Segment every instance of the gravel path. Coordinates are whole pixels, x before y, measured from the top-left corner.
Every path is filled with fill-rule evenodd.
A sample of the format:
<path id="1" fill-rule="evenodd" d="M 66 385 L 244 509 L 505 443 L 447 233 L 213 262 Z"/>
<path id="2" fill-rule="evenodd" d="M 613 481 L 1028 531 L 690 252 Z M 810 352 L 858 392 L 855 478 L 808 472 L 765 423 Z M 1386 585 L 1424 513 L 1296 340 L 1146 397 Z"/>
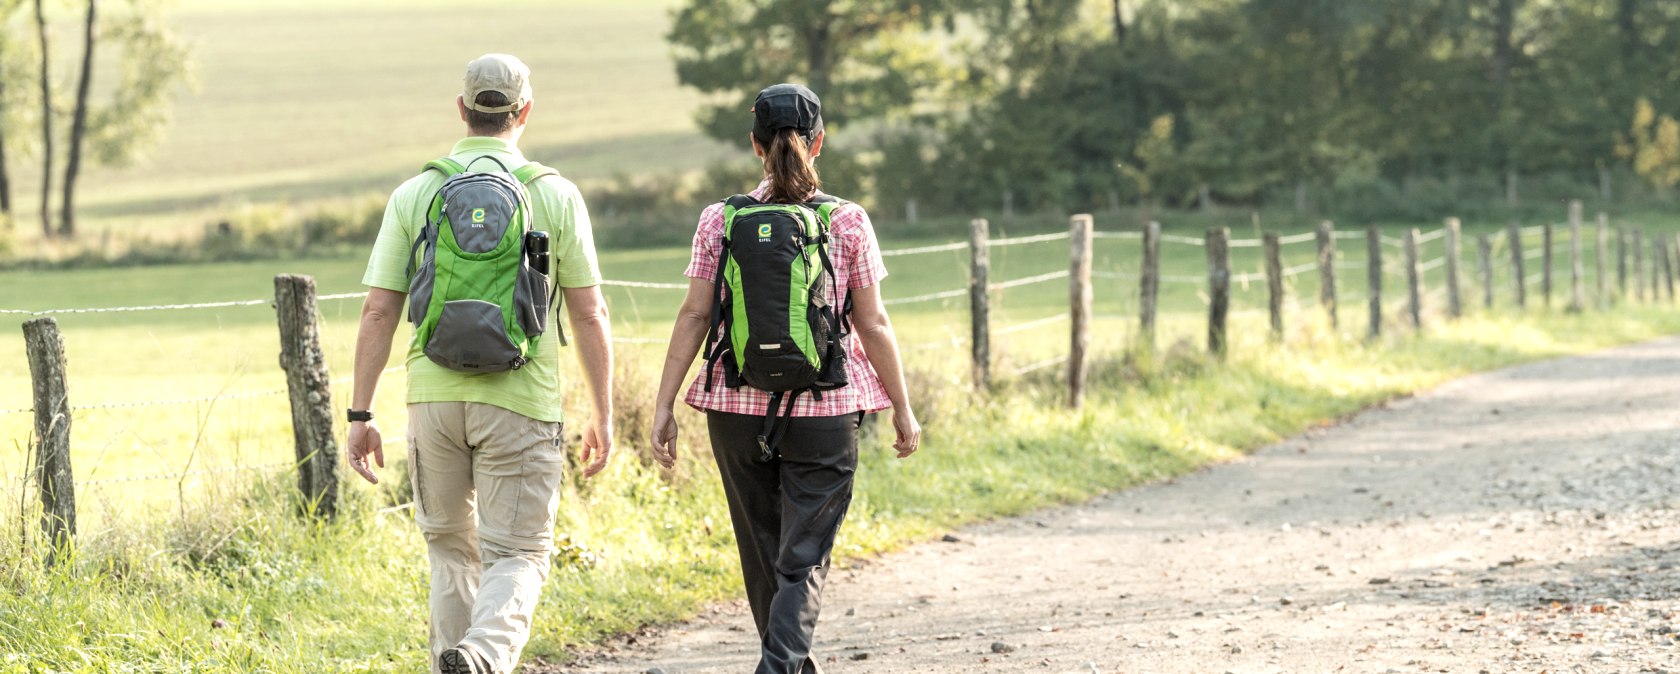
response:
<path id="1" fill-rule="evenodd" d="M 1680 436 L 1674 429 L 1680 402 L 1680 339 L 1670 339 L 1470 377 L 1193 475 L 1017 519 L 986 523 L 831 576 L 818 647 L 829 674 L 856 672 L 1680 672 Z M 621 639 L 552 673 L 645 672 L 688 674 L 749 671 L 757 658 L 750 618 L 739 603 L 719 606 L 691 623 Z"/>

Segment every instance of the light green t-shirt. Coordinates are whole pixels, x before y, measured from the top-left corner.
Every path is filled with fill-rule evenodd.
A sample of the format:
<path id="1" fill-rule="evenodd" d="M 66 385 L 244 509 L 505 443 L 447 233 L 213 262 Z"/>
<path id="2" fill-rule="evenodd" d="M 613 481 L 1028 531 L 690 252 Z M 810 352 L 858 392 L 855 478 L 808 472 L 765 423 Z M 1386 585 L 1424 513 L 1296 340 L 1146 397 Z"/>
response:
<path id="1" fill-rule="evenodd" d="M 429 360 L 411 336 L 407 359 L 407 402 L 478 402 L 497 406 L 542 421 L 563 421 L 558 366 L 558 317 L 529 352 L 530 361 L 519 369 L 493 373 L 462 373 L 445 368 Z M 551 277 L 559 288 L 593 287 L 601 282 L 588 213 L 576 185 L 556 175 L 537 180 L 528 186 L 532 204 L 532 228 L 550 234 Z M 425 171 L 400 185 L 391 195 L 363 280 L 364 285 L 407 293 L 410 251 L 433 197 L 446 178 L 437 171 Z M 511 142 L 496 138 L 470 137 L 457 142 L 449 156 L 464 165 L 488 154 L 514 170 L 528 161 Z M 470 171 L 499 170 L 489 159 L 470 167 Z"/>

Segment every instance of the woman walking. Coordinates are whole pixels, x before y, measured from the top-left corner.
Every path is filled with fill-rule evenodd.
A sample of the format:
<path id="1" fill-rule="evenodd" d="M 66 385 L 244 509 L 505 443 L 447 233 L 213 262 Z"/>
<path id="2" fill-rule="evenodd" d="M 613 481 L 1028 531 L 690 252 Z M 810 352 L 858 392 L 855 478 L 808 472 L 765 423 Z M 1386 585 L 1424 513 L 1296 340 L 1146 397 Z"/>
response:
<path id="1" fill-rule="evenodd" d="M 680 388 L 703 344 L 706 370 L 690 386 L 684 402 L 706 414 L 711 446 L 722 478 L 739 549 L 746 591 L 762 645 L 758 674 L 814 674 L 821 671 L 810 652 L 831 550 L 851 499 L 859 425 L 864 414 L 892 408 L 898 458 L 908 457 L 918 448 L 921 430 L 908 401 L 896 340 L 878 290 L 886 272 L 871 223 L 861 207 L 822 194 L 814 162 L 825 141 L 819 98 L 803 85 L 780 84 L 761 91 L 754 104 L 751 137 L 756 154 L 763 159 L 765 178 L 755 190 L 704 209 L 694 239 L 689 290 L 673 330 L 661 380 L 652 432 L 655 458 L 669 468 L 676 461 L 678 430 L 673 408 Z"/>

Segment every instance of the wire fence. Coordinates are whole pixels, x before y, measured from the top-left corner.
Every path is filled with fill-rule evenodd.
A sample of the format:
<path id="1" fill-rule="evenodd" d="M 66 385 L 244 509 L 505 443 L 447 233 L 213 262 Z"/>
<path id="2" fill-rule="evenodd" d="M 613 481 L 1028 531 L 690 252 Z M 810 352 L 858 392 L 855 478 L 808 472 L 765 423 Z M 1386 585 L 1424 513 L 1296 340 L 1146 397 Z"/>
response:
<path id="1" fill-rule="evenodd" d="M 0 309 L 0 314 L 32 318 L 67 315 L 209 310 L 276 305 L 273 298 L 205 302 L 49 309 Z M 288 397 L 289 388 L 222 392 L 205 396 L 109 401 L 68 407 L 71 412 L 85 412 L 215 404 L 221 402 Z M 1543 269 L 1515 278 L 1516 270 L 1504 271 L 1515 262 L 1482 259 L 1459 257 L 1458 273 L 1466 276 L 1466 288 L 1489 277 L 1508 286 L 1518 280 L 1523 287 L 1546 283 L 1552 269 Z M 1089 270 L 1089 278 L 1142 284 L 1148 277 L 1161 284 L 1190 285 L 1205 289 L 1215 287 L 1215 273 L 1177 274 L 1122 268 L 1109 262 L 1107 268 Z M 152 482 L 231 473 L 277 471 L 297 468 L 297 461 L 94 479 L 83 484 L 90 486 Z M 1643 292 L 1648 282 L 1654 294 L 1660 260 L 1671 278 L 1679 261 L 1670 260 L 1669 246 L 1653 247 L 1646 258 L 1637 257 L 1631 285 Z M 1081 282 L 1072 269 L 1060 269 L 985 284 L 989 295 L 1057 281 Z M 1075 310 L 987 329 L 992 336 L 1010 336 L 1075 322 Z M 893 307 L 946 301 L 972 296 L 971 287 L 955 287 L 884 299 L 882 304 Z M 880 251 L 884 259 L 954 253 L 972 249 L 974 242 L 957 241 Z M 1068 242 L 1076 230 L 994 239 L 985 242 L 988 249 Z M 632 291 L 687 291 L 691 283 L 609 279 L 600 285 Z M 953 331 L 939 338 L 903 344 L 906 352 L 960 349 L 971 340 Z M 1077 362 L 1066 353 L 1035 359 L 1004 371 L 1018 377 Z M 1272 267 L 1284 280 L 1320 273 L 1321 263 L 1316 259 L 1289 266 L 1274 261 Z M 1331 271 L 1372 271 L 1372 261 L 1353 259 L 1339 250 L 1328 262 Z M 1244 285 L 1271 279 L 1265 270 L 1226 270 L 1222 283 Z M 1087 231 L 1091 240 L 1142 241 L 1149 239 L 1142 231 Z M 1162 232 L 1156 239 L 1159 243 L 1208 248 L 1209 238 Z M 1279 247 L 1319 243 L 1322 233 L 1313 231 L 1275 237 Z M 1452 250 L 1416 263 L 1417 276 L 1447 268 Z M 1385 255 L 1378 274 L 1383 277 L 1406 276 L 1405 264 L 1398 255 Z M 1570 256 L 1552 254 L 1543 246 L 1525 246 L 1519 258 L 1523 262 L 1545 258 L 1555 261 Z M 624 335 L 613 339 L 614 343 L 632 345 L 663 345 L 668 338 Z M 1420 233 L 1413 243 L 1421 248 L 1448 238 L 1448 227 Z M 1266 248 L 1266 238 L 1221 239 L 1229 249 Z M 1489 236 L 1488 255 L 1509 254 L 1510 236 Z M 1331 231 L 1329 241 L 1368 240 L 1368 231 Z M 1553 225 L 1514 228 L 1519 240 L 1548 234 Z M 317 302 L 366 298 L 367 291 L 317 295 Z M 1448 298 L 1445 286 L 1415 293 L 1434 305 Z M 1620 267 L 1626 269 L 1629 248 L 1640 249 L 1645 243 L 1635 238 L 1632 246 L 1616 245 Z M 1386 248 L 1406 248 L 1405 240 L 1378 233 L 1378 242 Z M 33 413 L 33 406 L 0 410 L 0 416 Z M 1586 279 L 1608 271 L 1586 267 L 1579 272 Z M 1548 238 L 1554 247 L 1569 244 L 1566 234 Z M 334 387 L 353 383 L 353 376 L 331 380 Z M 1596 251 L 1598 238 L 1583 237 Z M 383 370 L 382 375 L 404 370 L 400 366 Z M 1258 310 L 1239 310 L 1238 314 L 1266 313 Z M 386 444 L 401 444 L 401 437 Z"/>

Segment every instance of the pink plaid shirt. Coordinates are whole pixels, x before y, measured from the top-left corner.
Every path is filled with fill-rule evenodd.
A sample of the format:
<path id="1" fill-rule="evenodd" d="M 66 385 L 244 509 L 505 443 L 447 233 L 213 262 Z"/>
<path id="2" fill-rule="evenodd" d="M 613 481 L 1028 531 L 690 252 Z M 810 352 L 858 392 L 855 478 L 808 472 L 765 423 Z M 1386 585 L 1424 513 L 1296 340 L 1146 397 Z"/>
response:
<path id="1" fill-rule="evenodd" d="M 849 290 L 876 286 L 887 274 L 873 227 L 863 207 L 848 203 L 834 212 L 830 226 L 829 254 L 834 264 L 837 281 Z M 796 400 L 792 414 L 801 417 L 836 416 L 859 412 L 877 412 L 891 407 L 889 399 L 858 338 L 849 334 L 841 343 L 847 358 L 848 386 L 823 392 L 821 402 L 807 392 Z M 684 402 L 697 409 L 752 415 L 765 415 L 770 399 L 770 394 L 747 386 L 731 389 L 723 385 L 724 379 L 720 362 L 715 367 L 713 388 L 707 393 L 704 385 L 707 373 L 702 371 L 689 388 Z M 693 244 L 691 263 L 683 274 L 690 278 L 715 283 L 724 224 L 722 203 L 707 206 L 701 215 Z M 748 194 L 757 199 L 764 200 L 768 193 L 768 180 Z"/>

